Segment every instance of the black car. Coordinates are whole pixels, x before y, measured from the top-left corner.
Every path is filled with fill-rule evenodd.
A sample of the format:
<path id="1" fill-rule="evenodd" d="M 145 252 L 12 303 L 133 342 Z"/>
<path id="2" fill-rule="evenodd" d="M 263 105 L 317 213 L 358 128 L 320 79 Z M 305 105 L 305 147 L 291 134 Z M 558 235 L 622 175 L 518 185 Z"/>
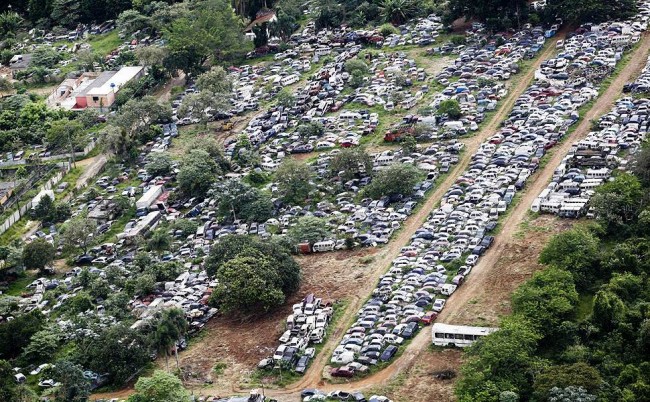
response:
<path id="1" fill-rule="evenodd" d="M 91 255 L 85 254 L 83 255 L 78 256 L 75 262 L 78 265 L 87 265 L 91 264 L 93 259 L 94 259 Z"/>
<path id="2" fill-rule="evenodd" d="M 308 366 L 310 360 L 309 356 L 302 356 L 298 361 L 294 370 L 298 373 L 303 374 L 304 374 Z"/>
<path id="3" fill-rule="evenodd" d="M 308 396 L 311 396 L 319 394 L 319 395 L 323 394 L 320 390 L 316 389 L 304 389 L 301 393 L 301 398 L 303 399 Z"/>
<path id="4" fill-rule="evenodd" d="M 417 332 L 418 328 L 419 328 L 417 322 L 411 322 L 409 323 L 408 323 L 404 330 L 402 332 L 401 336 L 406 339 L 412 338 Z M 382 356 L 383 358 L 383 353 Z"/>
<path id="5" fill-rule="evenodd" d="M 396 353 L 398 349 L 397 347 L 393 345 L 389 345 L 382 353 L 380 357 L 380 360 L 386 362 L 392 359 L 393 357 Z"/>

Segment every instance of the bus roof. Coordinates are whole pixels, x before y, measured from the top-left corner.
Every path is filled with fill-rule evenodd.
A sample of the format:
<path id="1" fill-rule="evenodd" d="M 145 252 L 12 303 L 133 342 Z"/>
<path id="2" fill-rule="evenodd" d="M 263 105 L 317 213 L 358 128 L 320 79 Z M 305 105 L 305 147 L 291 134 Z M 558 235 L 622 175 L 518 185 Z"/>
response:
<path id="1" fill-rule="evenodd" d="M 498 328 L 490 327 L 480 327 L 457 325 L 452 325 L 440 323 L 435 323 L 432 327 L 432 332 L 435 333 L 437 332 L 455 334 L 480 335 L 487 335 L 498 330 Z"/>

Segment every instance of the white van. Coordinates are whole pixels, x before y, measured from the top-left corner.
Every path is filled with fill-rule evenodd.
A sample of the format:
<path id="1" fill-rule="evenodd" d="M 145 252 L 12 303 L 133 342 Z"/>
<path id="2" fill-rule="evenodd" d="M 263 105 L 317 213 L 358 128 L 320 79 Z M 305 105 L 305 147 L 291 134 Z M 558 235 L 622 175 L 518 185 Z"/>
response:
<path id="1" fill-rule="evenodd" d="M 323 252 L 330 251 L 334 250 L 335 246 L 335 242 L 331 240 L 326 240 L 328 241 L 323 241 L 315 243 L 312 248 L 313 252 Z"/>
<path id="2" fill-rule="evenodd" d="M 291 85 L 299 81 L 299 76 L 295 74 L 291 74 L 280 79 L 280 83 L 282 86 L 286 86 Z"/>

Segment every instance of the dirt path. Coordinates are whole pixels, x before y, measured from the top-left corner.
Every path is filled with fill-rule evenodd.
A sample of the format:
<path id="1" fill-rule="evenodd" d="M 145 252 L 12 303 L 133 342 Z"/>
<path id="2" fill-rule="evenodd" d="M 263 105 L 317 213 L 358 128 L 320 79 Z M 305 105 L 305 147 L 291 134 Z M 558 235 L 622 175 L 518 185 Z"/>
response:
<path id="1" fill-rule="evenodd" d="M 172 89 L 176 86 L 183 86 L 185 83 L 185 78 L 186 78 L 185 74 L 181 72 L 178 77 L 172 77 L 172 79 L 161 88 L 155 92 L 153 96 L 157 97 L 159 102 L 168 102 L 171 98 L 171 93 Z"/>
<path id="2" fill-rule="evenodd" d="M 80 176 L 77 181 L 75 185 L 75 189 L 80 189 L 84 187 L 88 184 L 88 181 L 95 177 L 101 170 L 108 160 L 107 156 L 104 153 L 95 157 L 86 159 L 77 163 L 78 166 L 86 166 L 86 168 Z"/>

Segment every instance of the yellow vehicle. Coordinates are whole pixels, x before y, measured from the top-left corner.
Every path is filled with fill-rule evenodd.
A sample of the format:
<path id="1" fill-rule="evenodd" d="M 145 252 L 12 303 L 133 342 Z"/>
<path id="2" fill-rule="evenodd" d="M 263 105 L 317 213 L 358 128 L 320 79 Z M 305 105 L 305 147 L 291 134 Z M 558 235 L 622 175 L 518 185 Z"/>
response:
<path id="1" fill-rule="evenodd" d="M 231 120 L 224 122 L 222 125 L 222 130 L 227 131 L 231 130 L 233 128 L 234 124 Z"/>

